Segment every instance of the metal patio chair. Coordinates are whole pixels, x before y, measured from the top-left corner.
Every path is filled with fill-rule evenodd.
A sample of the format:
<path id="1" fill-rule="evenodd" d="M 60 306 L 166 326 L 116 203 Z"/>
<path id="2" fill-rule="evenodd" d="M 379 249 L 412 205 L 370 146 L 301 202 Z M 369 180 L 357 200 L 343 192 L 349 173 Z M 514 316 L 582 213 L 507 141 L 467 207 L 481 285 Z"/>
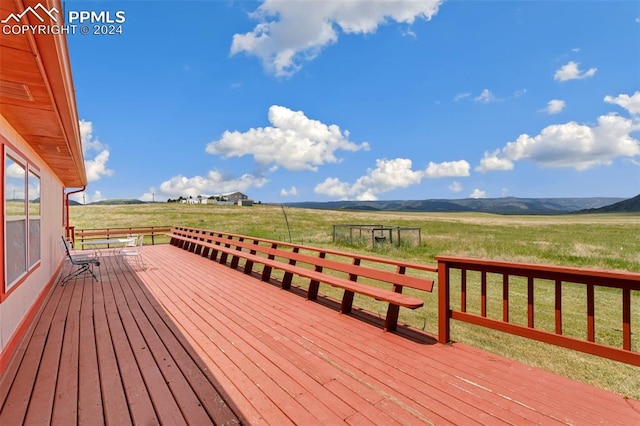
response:
<path id="1" fill-rule="evenodd" d="M 63 246 L 68 260 L 72 266 L 71 271 L 61 281 L 62 285 L 74 278 L 82 274 L 87 272 L 91 274 L 95 281 L 99 281 L 92 269 L 92 265 L 99 266 L 100 262 L 98 258 L 83 254 L 71 254 L 67 240 L 63 236 L 61 246 Z"/>
<path id="2" fill-rule="evenodd" d="M 123 264 L 125 263 L 125 259 L 129 257 L 133 257 L 141 268 L 144 269 L 144 262 L 142 256 L 141 249 L 143 245 L 144 239 L 144 235 L 140 234 L 137 238 L 133 245 L 128 245 L 122 248 L 119 252 L 120 259 Z"/>

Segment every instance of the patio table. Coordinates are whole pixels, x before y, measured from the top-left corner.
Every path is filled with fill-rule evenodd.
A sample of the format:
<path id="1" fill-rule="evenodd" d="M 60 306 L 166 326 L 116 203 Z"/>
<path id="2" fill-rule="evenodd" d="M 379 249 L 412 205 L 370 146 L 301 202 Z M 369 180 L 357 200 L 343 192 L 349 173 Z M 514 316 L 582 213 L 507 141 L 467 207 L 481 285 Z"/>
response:
<path id="1" fill-rule="evenodd" d="M 113 248 L 119 248 L 125 246 L 129 244 L 135 243 L 136 237 L 129 237 L 127 238 L 116 238 L 98 239 L 82 241 L 80 242 L 84 249 L 91 248 L 95 250 L 98 255 L 102 255 L 102 251 L 104 248 L 109 249 L 113 245 L 117 245 Z"/>

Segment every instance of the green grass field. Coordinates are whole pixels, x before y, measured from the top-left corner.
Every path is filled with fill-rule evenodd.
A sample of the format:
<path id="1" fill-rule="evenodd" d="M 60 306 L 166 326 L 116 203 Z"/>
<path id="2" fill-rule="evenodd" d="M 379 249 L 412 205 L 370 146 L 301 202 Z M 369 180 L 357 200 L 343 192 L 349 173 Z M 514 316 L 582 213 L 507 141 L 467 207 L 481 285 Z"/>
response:
<path id="1" fill-rule="evenodd" d="M 436 255 L 446 255 L 636 272 L 640 272 L 640 214 L 536 216 L 505 216 L 471 213 L 410 213 L 313 210 L 286 208 L 270 205 L 258 205 L 250 207 L 176 204 L 154 204 L 101 206 L 75 206 L 70 209 L 71 223 L 76 229 L 90 228 L 182 225 L 286 241 L 318 246 L 337 246 L 343 250 L 369 253 L 434 265 Z M 640 400 L 640 368 L 453 321 L 452 338 L 512 359 L 604 388 Z M 420 227 L 422 238 L 420 247 L 402 244 L 398 247 L 383 244 L 372 248 L 369 237 L 361 241 L 333 243 L 333 224 L 380 224 L 388 226 Z M 598 291 L 596 298 L 597 338 L 613 342 L 619 339 L 621 320 L 619 297 L 613 291 Z M 578 336 L 584 335 L 586 319 L 583 289 L 569 287 L 563 296 L 564 334 Z M 413 311 L 402 309 L 400 320 L 433 334 L 437 333 L 437 288 L 432 294 L 420 295 L 425 298 L 425 307 Z M 553 291 L 536 288 L 537 327 L 553 330 Z M 634 292 L 632 300 L 632 349 L 640 352 L 640 294 Z M 355 303 L 365 309 L 383 315 L 385 307 L 369 298 L 357 298 Z M 500 297 L 500 287 L 489 285 L 490 308 Z M 518 295 L 526 299 L 526 294 L 514 284 L 513 306 L 520 306 Z M 338 296 L 335 289 L 322 287 L 322 291 L 333 298 Z"/>

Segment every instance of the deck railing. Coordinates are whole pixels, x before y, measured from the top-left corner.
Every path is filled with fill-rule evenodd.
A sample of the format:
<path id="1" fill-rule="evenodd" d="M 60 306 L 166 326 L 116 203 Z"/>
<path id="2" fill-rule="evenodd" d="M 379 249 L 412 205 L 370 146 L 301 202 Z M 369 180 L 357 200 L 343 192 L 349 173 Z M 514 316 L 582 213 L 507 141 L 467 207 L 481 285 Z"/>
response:
<path id="1" fill-rule="evenodd" d="M 450 331 L 451 319 L 457 320 L 548 343 L 634 365 L 640 366 L 639 339 L 632 340 L 632 299 L 637 302 L 640 297 L 640 274 L 520 263 L 500 262 L 466 258 L 438 256 L 439 343 L 447 343 L 451 340 Z M 575 321 L 576 305 L 584 307 L 585 313 L 577 322 L 586 325 L 586 336 L 571 336 L 563 334 L 563 322 Z M 601 320 L 611 322 L 612 313 L 619 313 L 620 321 L 614 326 L 609 325 L 598 334 L 596 312 L 608 312 Z M 460 308 L 456 309 L 451 308 L 453 292 L 460 290 Z M 479 292 L 479 299 L 468 299 L 469 294 Z M 563 303 L 572 307 L 563 311 Z M 636 321 L 639 315 L 634 311 Z"/>
<path id="2" fill-rule="evenodd" d="M 79 240 L 81 242 L 94 239 L 113 238 L 136 234 L 137 235 L 145 235 L 145 245 L 149 242 L 153 245 L 159 242 L 168 243 L 169 239 L 166 234 L 171 231 L 171 226 L 144 226 L 142 227 L 126 227 L 104 228 L 96 228 L 74 229 L 73 236 L 73 241 Z"/>

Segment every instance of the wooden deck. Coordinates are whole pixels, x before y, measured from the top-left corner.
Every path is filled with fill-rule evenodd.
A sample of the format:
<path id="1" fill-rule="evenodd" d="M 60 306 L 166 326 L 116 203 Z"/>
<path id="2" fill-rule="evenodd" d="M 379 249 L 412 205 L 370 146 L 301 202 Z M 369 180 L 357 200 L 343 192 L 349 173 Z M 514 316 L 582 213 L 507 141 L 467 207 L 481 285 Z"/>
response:
<path id="1" fill-rule="evenodd" d="M 135 267 L 123 270 L 108 257 L 99 268 L 99 284 L 85 277 L 54 288 L 34 329 L 0 382 L 0 424 L 183 424 L 374 424 L 597 424 L 640 424 L 640 403 L 460 344 L 440 345 L 433 338 L 413 329 L 387 334 L 364 317 L 341 315 L 330 306 L 306 299 L 170 245 L 144 246 L 145 270 Z"/>

